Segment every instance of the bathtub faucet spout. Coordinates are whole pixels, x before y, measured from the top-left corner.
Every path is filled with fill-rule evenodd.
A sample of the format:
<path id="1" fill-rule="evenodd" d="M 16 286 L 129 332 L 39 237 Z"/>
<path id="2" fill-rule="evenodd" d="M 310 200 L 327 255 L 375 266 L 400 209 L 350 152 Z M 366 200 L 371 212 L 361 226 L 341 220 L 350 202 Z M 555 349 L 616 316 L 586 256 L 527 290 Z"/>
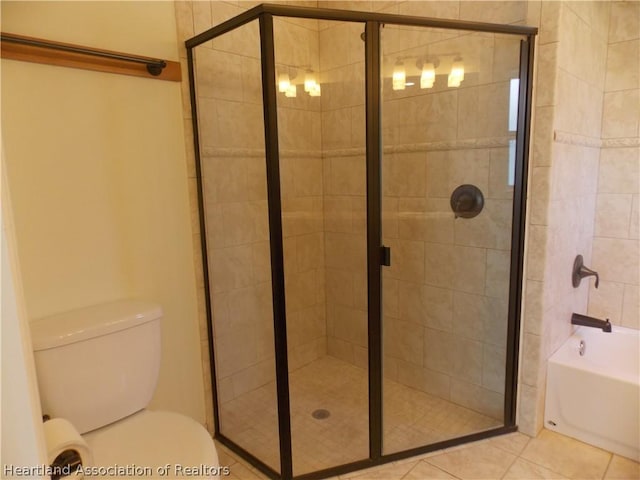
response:
<path id="1" fill-rule="evenodd" d="M 571 319 L 572 324 L 602 329 L 603 332 L 611 333 L 612 329 L 609 319 L 603 320 L 581 314 L 573 313 Z"/>

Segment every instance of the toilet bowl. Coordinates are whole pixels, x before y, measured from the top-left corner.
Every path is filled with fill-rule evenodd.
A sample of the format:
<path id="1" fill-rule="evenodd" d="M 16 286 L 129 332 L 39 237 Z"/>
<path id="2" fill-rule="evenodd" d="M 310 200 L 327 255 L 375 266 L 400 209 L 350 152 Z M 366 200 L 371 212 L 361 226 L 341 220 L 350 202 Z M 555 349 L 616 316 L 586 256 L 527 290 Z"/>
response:
<path id="1" fill-rule="evenodd" d="M 93 457 L 93 465 L 83 465 L 85 477 L 124 478 L 169 478 L 218 479 L 220 470 L 216 449 L 212 439 L 204 427 L 189 417 L 173 412 L 149 410 L 147 406 L 155 390 L 160 364 L 160 320 L 163 312 L 157 304 L 135 300 L 123 300 L 64 313 L 34 321 L 31 326 L 35 362 L 43 414 L 68 419 L 88 445 Z"/>
<path id="2" fill-rule="evenodd" d="M 145 409 L 127 418 L 83 435 L 93 454 L 94 465 L 127 465 L 150 466 L 153 476 L 165 478 L 218 478 L 218 458 L 210 436 L 201 425 L 189 418 L 172 412 L 160 411 L 151 411 Z M 166 468 L 166 474 L 161 470 Z"/>

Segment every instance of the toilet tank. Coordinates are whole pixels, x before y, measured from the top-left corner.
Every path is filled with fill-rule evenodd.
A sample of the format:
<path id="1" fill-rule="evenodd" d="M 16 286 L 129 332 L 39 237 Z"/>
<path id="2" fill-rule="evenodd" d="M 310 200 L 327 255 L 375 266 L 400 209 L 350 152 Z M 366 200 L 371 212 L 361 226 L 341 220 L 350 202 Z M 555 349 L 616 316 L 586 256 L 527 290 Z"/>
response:
<path id="1" fill-rule="evenodd" d="M 134 413 L 146 407 L 153 395 L 157 382 L 160 360 L 160 320 L 162 313 L 160 305 L 138 300 L 121 300 L 55 315 L 30 322 L 37 377 L 43 414 L 68 419 L 81 434 L 96 429 Z"/>

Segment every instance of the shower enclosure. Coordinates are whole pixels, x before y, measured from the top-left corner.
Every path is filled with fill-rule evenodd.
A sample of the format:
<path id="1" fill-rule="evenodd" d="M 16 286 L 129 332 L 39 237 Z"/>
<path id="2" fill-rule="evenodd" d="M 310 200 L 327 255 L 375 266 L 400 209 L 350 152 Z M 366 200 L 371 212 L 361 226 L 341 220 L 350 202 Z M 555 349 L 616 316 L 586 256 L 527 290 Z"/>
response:
<path id="1" fill-rule="evenodd" d="M 515 430 L 515 407 L 532 60 L 535 29 L 522 26 L 473 23 L 353 11 L 292 7 L 269 4 L 256 7 L 187 41 L 197 169 L 216 432 L 216 438 L 273 478 L 321 478 Z"/>

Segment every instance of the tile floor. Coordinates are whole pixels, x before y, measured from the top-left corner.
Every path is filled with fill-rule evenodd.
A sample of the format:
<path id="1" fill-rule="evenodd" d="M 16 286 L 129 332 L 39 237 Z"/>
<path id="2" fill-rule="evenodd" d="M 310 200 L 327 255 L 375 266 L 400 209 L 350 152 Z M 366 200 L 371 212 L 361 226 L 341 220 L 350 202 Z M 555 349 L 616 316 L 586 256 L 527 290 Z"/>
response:
<path id="1" fill-rule="evenodd" d="M 366 371 L 328 355 L 291 373 L 290 378 L 292 433 L 294 474 L 298 475 L 368 458 L 368 399 Z M 384 381 L 384 437 L 385 453 L 391 453 L 499 426 L 500 421 L 447 401 L 389 380 Z M 279 468 L 275 383 L 270 383 L 222 405 L 220 414 L 222 431 L 230 438 L 274 468 Z M 330 417 L 323 420 L 314 419 L 311 414 L 316 408 L 330 411 Z"/>
<path id="2" fill-rule="evenodd" d="M 614 480 L 640 480 L 640 468 L 638 463 L 544 429 L 535 440 L 519 432 L 427 454 L 362 471 L 353 472 L 333 479 L 366 480 L 436 480 L 448 479 L 473 480 L 601 479 Z M 368 452 L 367 379 L 363 370 L 331 357 L 325 357 L 292 373 L 290 379 L 295 474 L 299 474 L 365 458 Z M 438 398 L 385 379 L 385 440 L 391 452 L 497 426 L 496 420 Z M 275 388 L 273 382 L 224 405 L 220 419 L 230 436 L 269 464 L 278 467 L 278 454 Z M 217 444 L 221 465 L 231 466 L 230 480 L 262 479 L 267 478 L 225 447 Z M 328 409 L 332 414 L 327 420 L 315 420 L 310 413 L 318 408 Z"/>
<path id="3" fill-rule="evenodd" d="M 553 432 L 544 429 L 535 440 L 518 432 L 415 457 L 369 469 L 343 475 L 332 480 L 468 480 L 527 480 L 550 479 L 589 480 L 593 479 L 620 480 L 640 480 L 640 464 Z M 218 451 L 221 465 L 230 465 L 230 480 L 251 480 L 268 478 L 218 443 Z"/>

